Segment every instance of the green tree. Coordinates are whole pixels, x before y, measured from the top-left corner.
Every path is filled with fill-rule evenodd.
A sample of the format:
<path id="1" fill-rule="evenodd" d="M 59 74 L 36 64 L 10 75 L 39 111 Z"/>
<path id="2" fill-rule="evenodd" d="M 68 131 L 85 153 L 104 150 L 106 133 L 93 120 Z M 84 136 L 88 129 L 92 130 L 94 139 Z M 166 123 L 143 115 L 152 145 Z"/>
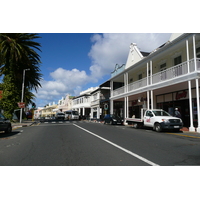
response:
<path id="1" fill-rule="evenodd" d="M 0 66 L 0 76 L 3 76 L 3 97 L 0 104 L 3 110 L 8 113 L 6 117 L 11 117 L 12 113 L 16 108 L 17 102 L 21 101 L 22 86 L 23 76 L 23 69 L 31 69 L 28 71 L 26 71 L 25 83 L 24 86 L 25 90 L 24 94 L 24 98 L 27 104 L 32 102 L 34 96 L 31 92 L 33 89 L 37 91 L 38 88 L 41 87 L 40 81 L 42 77 L 39 66 L 41 62 L 40 57 L 38 53 L 41 45 L 34 40 L 40 38 L 37 34 L 21 33 L 0 33 L 0 59 L 1 57 Z"/>
<path id="2" fill-rule="evenodd" d="M 39 54 L 38 54 L 36 50 L 40 51 L 40 47 L 41 45 L 33 40 L 40 38 L 37 34 L 19 33 L 10 33 L 6 34 L 6 33 L 2 34 L 1 32 L 0 37 L 0 50 L 3 62 L 0 67 L 0 75 L 8 75 L 8 74 L 14 77 L 15 84 L 20 85 L 18 86 L 20 89 L 21 85 L 23 76 L 23 70 L 28 68 L 31 70 L 26 72 L 25 86 L 29 88 L 30 89 L 34 89 L 37 91 L 38 87 L 41 87 L 40 82 L 42 75 L 40 72 L 39 64 L 41 63 Z"/>

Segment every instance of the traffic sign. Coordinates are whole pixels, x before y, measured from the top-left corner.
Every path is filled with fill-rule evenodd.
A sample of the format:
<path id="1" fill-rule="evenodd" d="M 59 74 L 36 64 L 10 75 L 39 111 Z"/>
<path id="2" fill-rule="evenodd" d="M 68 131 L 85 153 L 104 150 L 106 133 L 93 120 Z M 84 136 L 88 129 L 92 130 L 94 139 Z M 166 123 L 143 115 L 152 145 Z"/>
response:
<path id="1" fill-rule="evenodd" d="M 23 102 L 19 102 L 18 105 L 19 108 L 25 108 L 25 103 Z"/>

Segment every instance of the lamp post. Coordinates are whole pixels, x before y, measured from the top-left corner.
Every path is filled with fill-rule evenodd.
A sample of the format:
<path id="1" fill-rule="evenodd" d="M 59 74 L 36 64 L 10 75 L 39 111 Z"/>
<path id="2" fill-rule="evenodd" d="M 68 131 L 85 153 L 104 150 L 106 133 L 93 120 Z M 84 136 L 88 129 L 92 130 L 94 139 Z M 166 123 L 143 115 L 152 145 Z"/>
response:
<path id="1" fill-rule="evenodd" d="M 24 89 L 25 75 L 25 71 L 31 70 L 29 69 L 24 69 L 23 72 L 23 76 L 22 89 L 21 102 L 23 102 L 24 93 Z M 20 113 L 20 124 L 22 121 L 22 109 L 24 108 L 21 108 Z"/>

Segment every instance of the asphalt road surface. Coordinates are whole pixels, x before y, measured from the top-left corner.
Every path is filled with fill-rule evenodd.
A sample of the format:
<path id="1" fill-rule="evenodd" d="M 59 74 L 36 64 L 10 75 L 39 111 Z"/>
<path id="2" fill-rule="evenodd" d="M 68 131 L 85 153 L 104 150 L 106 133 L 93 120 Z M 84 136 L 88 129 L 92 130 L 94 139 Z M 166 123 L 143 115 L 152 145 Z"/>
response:
<path id="1" fill-rule="evenodd" d="M 0 165 L 3 166 L 158 166 L 189 166 L 200 165 L 200 138 L 192 138 L 186 137 L 176 134 L 172 134 L 164 132 L 158 133 L 150 129 L 136 129 L 126 126 L 105 125 L 100 123 L 96 123 L 80 121 L 74 122 L 58 121 L 56 122 L 50 121 L 48 122 L 35 124 L 34 126 L 28 127 L 22 127 L 14 130 L 11 134 L 7 135 L 3 133 L 0 133 Z"/>

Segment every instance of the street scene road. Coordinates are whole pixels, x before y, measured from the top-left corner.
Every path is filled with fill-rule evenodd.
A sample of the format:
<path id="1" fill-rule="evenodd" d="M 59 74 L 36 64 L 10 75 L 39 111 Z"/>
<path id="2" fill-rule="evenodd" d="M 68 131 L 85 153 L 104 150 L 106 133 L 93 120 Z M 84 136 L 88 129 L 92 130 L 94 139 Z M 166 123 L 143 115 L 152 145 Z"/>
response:
<path id="1" fill-rule="evenodd" d="M 88 121 L 54 121 L 50 120 L 42 123 L 38 122 L 31 126 L 27 127 L 20 127 L 13 130 L 11 134 L 7 135 L 3 133 L 0 134 L 0 165 L 3 166 L 196 166 L 200 165 L 200 135 L 192 136 L 184 134 L 180 132 L 156 132 L 150 129 L 135 129 L 129 126 L 111 125 L 100 123 L 96 123 Z"/>

